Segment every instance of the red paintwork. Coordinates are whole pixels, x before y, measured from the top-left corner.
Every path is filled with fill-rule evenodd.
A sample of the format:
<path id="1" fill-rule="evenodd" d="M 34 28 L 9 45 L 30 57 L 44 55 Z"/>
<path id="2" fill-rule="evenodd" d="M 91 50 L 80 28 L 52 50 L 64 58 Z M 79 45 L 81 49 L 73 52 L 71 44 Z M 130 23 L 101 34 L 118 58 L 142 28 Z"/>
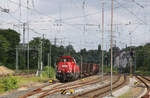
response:
<path id="1" fill-rule="evenodd" d="M 58 60 L 57 67 L 57 71 L 60 72 L 66 72 L 64 73 L 70 72 L 75 73 L 73 72 L 79 72 L 79 66 L 77 66 L 75 59 L 71 57 L 67 56 L 63 57 L 60 57 Z M 65 59 L 68 61 L 64 62 L 64 60 Z M 65 66 L 67 67 L 62 67 Z M 75 71 L 74 70 L 75 68 Z"/>

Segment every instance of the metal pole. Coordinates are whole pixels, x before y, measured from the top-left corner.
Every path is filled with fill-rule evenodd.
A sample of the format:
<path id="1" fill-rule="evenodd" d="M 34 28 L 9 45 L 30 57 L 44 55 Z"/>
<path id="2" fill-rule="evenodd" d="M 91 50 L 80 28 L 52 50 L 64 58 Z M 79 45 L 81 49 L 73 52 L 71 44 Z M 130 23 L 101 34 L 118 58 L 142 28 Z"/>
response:
<path id="1" fill-rule="evenodd" d="M 50 79 L 50 66 L 49 62 L 50 58 L 50 53 L 48 53 L 48 67 L 49 65 L 48 72 L 48 76 Z"/>
<path id="2" fill-rule="evenodd" d="M 50 45 L 50 67 L 51 65 L 51 55 L 52 47 L 50 43 Z"/>
<path id="3" fill-rule="evenodd" d="M 131 61 L 130 59 L 130 76 L 132 79 L 132 62 L 133 60 L 130 54 Z M 132 44 L 132 37 L 131 32 L 129 33 L 130 37 L 130 52 L 132 52 L 132 48 L 131 50 Z"/>
<path id="4" fill-rule="evenodd" d="M 135 53 L 135 57 L 134 55 L 135 59 L 134 58 L 135 62 L 134 60 L 135 63 L 135 73 L 136 71 L 136 51 Z"/>
<path id="5" fill-rule="evenodd" d="M 49 69 L 51 66 L 51 45 L 50 43 L 50 47 L 49 60 Z M 49 79 L 50 77 L 50 68 L 49 70 Z"/>
<path id="6" fill-rule="evenodd" d="M 26 27 L 25 29 L 26 24 L 24 23 L 23 23 L 23 41 L 22 54 L 23 54 L 24 62 L 23 61 L 24 65 L 23 63 L 24 67 L 25 70 L 26 66 L 26 60 L 25 57 L 26 59 L 25 53 L 24 49 L 25 51 L 25 37 Z"/>
<path id="7" fill-rule="evenodd" d="M 40 69 L 42 72 L 43 66 L 42 58 L 43 48 L 42 50 L 43 45 L 42 38 L 41 40 L 41 44 L 40 55 L 41 59 L 40 57 L 41 61 L 40 59 L 41 69 Z M 44 36 L 43 35 L 43 37 L 44 37 Z"/>
<path id="8" fill-rule="evenodd" d="M 29 23 L 28 26 L 28 48 L 27 59 L 28 71 L 29 74 L 29 65 L 30 67 L 29 59 L 30 61 L 29 54 L 30 56 L 29 51 L 29 47 L 30 49 L 29 44 Z"/>
<path id="9" fill-rule="evenodd" d="M 28 38 L 28 45 L 27 58 L 27 62 L 28 72 L 29 74 L 29 28 L 28 17 L 28 13 L 29 15 L 28 10 L 29 0 L 27 0 L 27 26 Z"/>
<path id="10" fill-rule="evenodd" d="M 18 48 L 16 46 L 16 70 L 18 73 Z"/>
<path id="11" fill-rule="evenodd" d="M 112 74 L 114 73 L 112 73 L 113 69 L 112 70 L 113 64 L 113 49 L 112 48 L 113 40 L 112 36 L 113 38 L 113 4 L 114 0 L 112 0 L 111 9 L 111 87 L 110 94 L 112 97 L 112 80 L 113 82 L 112 78 Z"/>
<path id="12" fill-rule="evenodd" d="M 80 55 L 81 63 L 81 79 L 82 77 L 82 55 Z"/>
<path id="13" fill-rule="evenodd" d="M 23 49 L 25 45 L 25 25 L 27 24 L 23 23 Z"/>
<path id="14" fill-rule="evenodd" d="M 102 10 L 102 80 L 103 82 L 104 75 L 103 74 L 104 70 L 103 59 L 104 54 L 103 49 L 103 45 L 104 37 L 103 39 L 104 34 L 103 36 L 104 30 L 104 2 L 103 4 L 102 7 L 103 5 Z"/>

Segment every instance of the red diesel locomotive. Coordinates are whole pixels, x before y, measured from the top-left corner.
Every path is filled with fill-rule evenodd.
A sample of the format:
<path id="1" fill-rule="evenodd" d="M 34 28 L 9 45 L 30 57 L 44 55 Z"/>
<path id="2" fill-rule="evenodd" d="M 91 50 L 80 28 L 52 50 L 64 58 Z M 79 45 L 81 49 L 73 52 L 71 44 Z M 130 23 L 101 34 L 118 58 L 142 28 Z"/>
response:
<path id="1" fill-rule="evenodd" d="M 65 57 L 61 57 L 58 59 L 57 68 L 56 78 L 61 81 L 65 81 L 74 80 L 78 78 L 79 76 L 79 66 L 77 66 L 77 64 L 74 58 L 67 56 Z"/>
<path id="2" fill-rule="evenodd" d="M 61 81 L 63 82 L 68 81 L 75 80 L 79 78 L 79 76 L 83 75 L 86 76 L 92 75 L 98 73 L 99 65 L 97 64 L 83 64 L 81 68 L 81 66 L 79 67 L 76 62 L 74 58 L 72 57 L 66 56 L 64 57 L 60 57 L 58 60 L 57 66 L 56 69 L 56 78 Z"/>

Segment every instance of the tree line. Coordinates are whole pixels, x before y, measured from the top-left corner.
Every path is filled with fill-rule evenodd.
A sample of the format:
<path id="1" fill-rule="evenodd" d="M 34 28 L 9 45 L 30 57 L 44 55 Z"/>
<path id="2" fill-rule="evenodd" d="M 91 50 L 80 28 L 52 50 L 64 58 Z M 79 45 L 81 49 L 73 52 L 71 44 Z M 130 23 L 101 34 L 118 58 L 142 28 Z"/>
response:
<path id="1" fill-rule="evenodd" d="M 30 69 L 37 69 L 38 67 L 39 54 L 40 44 L 42 40 L 42 61 L 44 66 L 46 66 L 48 65 L 48 61 L 50 62 L 48 59 L 48 53 L 52 54 L 51 55 L 51 65 L 54 68 L 58 58 L 62 56 L 69 56 L 74 57 L 79 65 L 80 65 L 81 61 L 81 57 L 82 57 L 83 63 L 93 63 L 102 65 L 101 64 L 101 55 L 102 51 L 101 49 L 101 45 L 98 45 L 98 48 L 94 50 L 88 50 L 85 48 L 77 52 L 72 45 L 62 46 L 56 46 L 56 45 L 51 43 L 51 41 L 45 38 L 38 37 L 34 37 L 29 43 L 29 48 L 30 46 L 29 53 L 29 64 Z M 18 61 L 19 69 L 27 69 L 27 59 L 28 57 L 27 52 L 28 54 L 27 46 L 28 42 L 24 45 L 23 43 L 20 43 L 20 34 L 13 30 L 9 29 L 7 30 L 0 30 L 0 65 L 4 65 L 10 68 L 15 69 L 16 61 L 16 48 L 18 52 Z M 150 70 L 150 44 L 146 44 L 142 46 L 132 47 L 132 48 L 134 51 L 134 59 L 136 62 L 136 69 L 139 70 Z M 104 50 L 104 66 L 109 66 L 110 64 L 110 48 L 108 51 Z M 122 51 L 130 51 L 131 47 L 127 47 L 123 49 L 121 49 L 117 47 L 113 47 L 113 55 L 114 53 L 113 59 Z"/>

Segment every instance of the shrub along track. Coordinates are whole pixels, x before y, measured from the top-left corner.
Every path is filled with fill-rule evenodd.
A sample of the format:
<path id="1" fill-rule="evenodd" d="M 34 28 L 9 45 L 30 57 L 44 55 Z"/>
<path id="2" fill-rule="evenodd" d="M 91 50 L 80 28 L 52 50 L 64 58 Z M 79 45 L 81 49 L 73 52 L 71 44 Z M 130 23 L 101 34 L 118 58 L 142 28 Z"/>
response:
<path id="1" fill-rule="evenodd" d="M 70 90 L 68 89 L 73 89 L 81 87 L 92 84 L 97 83 L 101 81 L 100 77 L 98 77 L 95 79 L 84 81 L 80 81 L 80 80 L 72 82 L 66 83 L 61 83 L 57 84 L 51 88 L 49 89 L 47 89 L 41 90 L 45 87 L 50 85 L 48 85 L 44 86 L 37 89 L 24 95 L 25 96 L 21 96 L 18 98 L 26 98 L 30 96 L 33 96 L 37 94 L 39 94 L 41 95 L 37 98 L 42 98 L 48 96 L 59 92 L 63 89 Z M 105 80 L 109 77 L 107 76 L 103 79 Z"/>
<path id="2" fill-rule="evenodd" d="M 150 98 L 150 88 L 148 84 L 149 82 L 150 84 L 150 79 L 149 79 L 144 76 L 140 75 L 135 77 L 142 82 L 145 86 L 147 89 L 147 91 L 145 95 L 141 97 L 144 98 Z"/>
<path id="3" fill-rule="evenodd" d="M 90 90 L 86 92 L 84 92 L 80 94 L 76 95 L 70 98 L 80 98 L 78 97 L 85 98 L 100 98 L 105 96 L 106 94 L 107 96 L 110 91 L 110 84 L 104 86 L 91 90 Z M 112 84 L 113 84 L 113 90 L 116 89 L 117 89 L 125 84 L 126 84 L 127 80 L 127 78 L 125 74 L 123 78 L 124 79 L 120 78 L 123 76 L 119 75 L 116 80 L 115 78 Z"/>

